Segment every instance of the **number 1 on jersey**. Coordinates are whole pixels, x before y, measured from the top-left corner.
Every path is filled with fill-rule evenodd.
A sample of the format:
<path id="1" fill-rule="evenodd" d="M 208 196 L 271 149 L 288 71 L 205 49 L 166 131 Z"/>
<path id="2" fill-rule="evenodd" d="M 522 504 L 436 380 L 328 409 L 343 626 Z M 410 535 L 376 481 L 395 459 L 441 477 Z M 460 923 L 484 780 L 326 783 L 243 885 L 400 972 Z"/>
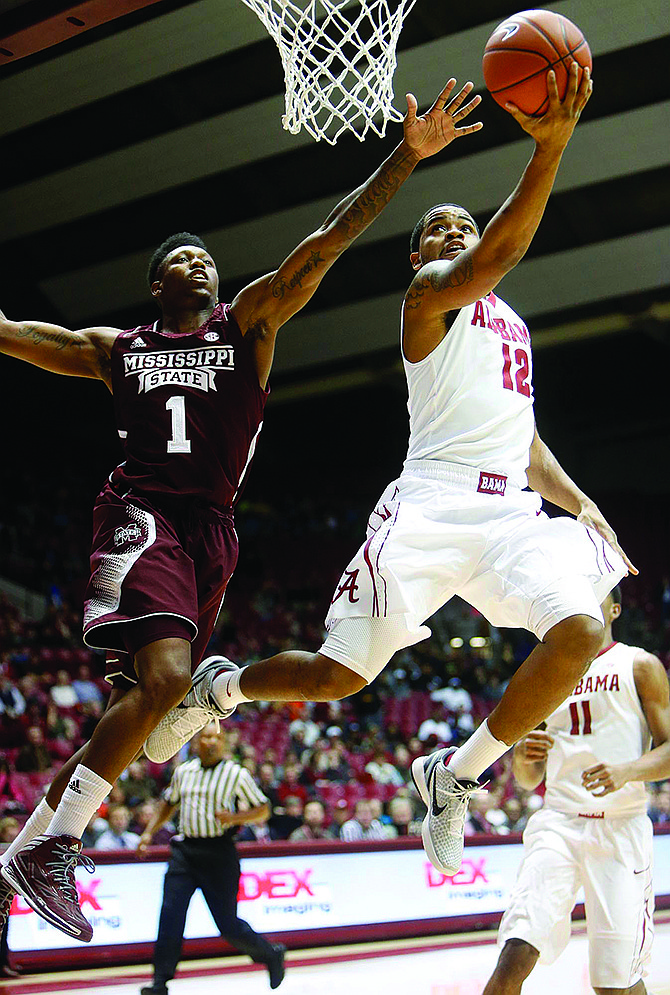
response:
<path id="1" fill-rule="evenodd" d="M 191 453 L 191 442 L 186 437 L 186 420 L 185 397 L 181 395 L 169 398 L 165 405 L 166 409 L 171 412 L 172 420 L 172 438 L 167 441 L 167 453 Z"/>

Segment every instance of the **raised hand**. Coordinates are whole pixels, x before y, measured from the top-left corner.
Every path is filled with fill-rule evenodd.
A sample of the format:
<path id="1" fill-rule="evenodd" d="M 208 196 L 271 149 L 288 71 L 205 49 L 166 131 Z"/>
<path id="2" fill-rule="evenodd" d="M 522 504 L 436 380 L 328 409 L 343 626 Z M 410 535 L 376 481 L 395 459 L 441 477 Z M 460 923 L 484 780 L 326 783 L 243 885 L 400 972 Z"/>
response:
<path id="1" fill-rule="evenodd" d="M 589 69 L 584 67 L 580 81 L 579 74 L 580 66 L 574 60 L 570 66 L 568 85 L 564 99 L 560 101 L 554 69 L 547 72 L 547 86 L 549 105 L 545 114 L 540 117 L 531 116 L 523 112 L 510 101 L 504 106 L 524 130 L 533 137 L 538 145 L 552 146 L 562 148 L 566 145 L 572 134 L 582 112 L 592 93 L 593 85 Z"/>
<path id="2" fill-rule="evenodd" d="M 418 105 L 416 97 L 411 93 L 406 94 L 408 109 L 403 124 L 405 142 L 419 158 L 426 158 L 442 150 L 455 139 L 479 131 L 483 126 L 482 122 L 460 127 L 456 125 L 465 119 L 481 102 L 481 96 L 477 95 L 463 106 L 464 102 L 474 86 L 471 81 L 467 82 L 453 99 L 447 104 L 456 83 L 455 78 L 451 78 L 428 111 L 422 115 L 417 115 Z"/>

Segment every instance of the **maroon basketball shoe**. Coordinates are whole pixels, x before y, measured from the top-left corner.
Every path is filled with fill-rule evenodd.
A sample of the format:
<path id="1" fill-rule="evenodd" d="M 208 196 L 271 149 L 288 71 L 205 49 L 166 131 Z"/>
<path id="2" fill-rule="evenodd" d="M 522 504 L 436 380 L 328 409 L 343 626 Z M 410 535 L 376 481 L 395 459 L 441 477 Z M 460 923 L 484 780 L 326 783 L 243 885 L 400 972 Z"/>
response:
<path id="1" fill-rule="evenodd" d="M 35 838 L 2 868 L 2 875 L 7 883 L 24 898 L 28 905 L 48 922 L 68 935 L 85 942 L 90 942 L 93 934 L 92 926 L 82 913 L 79 905 L 75 876 L 75 868 L 80 862 L 92 874 L 96 867 L 90 858 L 81 853 L 82 841 L 69 835 L 51 836 L 43 835 Z"/>
<path id="2" fill-rule="evenodd" d="M 15 892 L 9 883 L 0 875 L 0 933 L 1 935 L 8 920 Z"/>

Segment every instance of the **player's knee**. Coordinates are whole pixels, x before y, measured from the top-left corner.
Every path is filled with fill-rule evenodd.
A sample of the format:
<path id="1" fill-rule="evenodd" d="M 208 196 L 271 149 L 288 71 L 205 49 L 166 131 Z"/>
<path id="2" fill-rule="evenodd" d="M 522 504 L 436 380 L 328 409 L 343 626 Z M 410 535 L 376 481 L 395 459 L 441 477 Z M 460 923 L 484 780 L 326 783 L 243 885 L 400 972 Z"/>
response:
<path id="1" fill-rule="evenodd" d="M 166 639 L 138 652 L 135 659 L 139 682 L 148 707 L 157 712 L 166 712 L 184 699 L 191 686 L 191 661 L 189 644 L 180 639 Z"/>
<path id="2" fill-rule="evenodd" d="M 577 678 L 581 677 L 586 671 L 602 647 L 603 629 L 602 623 L 588 615 L 576 615 L 563 620 L 551 629 L 546 642 L 555 649 L 557 654 L 563 662 L 563 666 L 570 669 Z"/>
<path id="3" fill-rule="evenodd" d="M 526 941 L 518 938 L 511 938 L 506 941 L 500 956 L 499 965 L 508 975 L 525 979 L 536 964 L 539 956 L 538 950 Z"/>
<path id="4" fill-rule="evenodd" d="M 365 679 L 347 667 L 321 654 L 317 654 L 313 666 L 309 668 L 313 694 L 307 696 L 307 700 L 338 700 L 360 691 L 368 683 Z"/>

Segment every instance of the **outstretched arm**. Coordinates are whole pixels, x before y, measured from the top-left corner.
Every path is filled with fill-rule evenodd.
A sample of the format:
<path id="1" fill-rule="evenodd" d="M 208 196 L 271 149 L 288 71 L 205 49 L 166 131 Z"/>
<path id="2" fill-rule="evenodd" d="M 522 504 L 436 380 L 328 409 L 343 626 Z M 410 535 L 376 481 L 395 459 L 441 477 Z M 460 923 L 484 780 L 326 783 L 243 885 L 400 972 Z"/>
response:
<path id="1" fill-rule="evenodd" d="M 382 211 L 412 172 L 419 161 L 439 152 L 455 139 L 479 130 L 482 123 L 459 127 L 459 123 L 480 103 L 479 95 L 464 103 L 474 84 L 469 83 L 447 104 L 457 81 L 451 78 L 426 115 L 417 115 L 417 100 L 411 93 L 407 95 L 408 110 L 403 124 L 404 138 L 391 155 L 368 180 L 339 203 L 320 228 L 303 241 L 287 258 L 277 270 L 264 276 L 240 292 L 233 302 L 232 311 L 243 333 L 253 337 L 260 382 L 265 386 L 273 358 L 276 331 L 309 301 L 329 268 Z"/>
<path id="2" fill-rule="evenodd" d="M 507 109 L 524 130 L 535 139 L 535 148 L 524 173 L 515 190 L 488 224 L 477 244 L 463 251 L 453 260 L 441 259 L 428 262 L 417 273 L 406 295 L 405 306 L 406 331 L 411 325 L 435 319 L 436 346 L 444 334 L 442 315 L 478 300 L 492 290 L 507 272 L 517 265 L 526 252 L 539 225 L 552 189 L 562 155 L 592 91 L 590 73 L 586 68 L 579 83 L 577 62 L 573 62 L 567 91 L 564 100 L 560 102 L 554 71 L 547 73 L 549 107 L 546 114 L 539 118 L 528 116 L 508 102 Z"/>
<path id="3" fill-rule="evenodd" d="M 119 333 L 118 329 L 100 327 L 88 328 L 77 331 L 72 331 L 60 326 L 38 321 L 10 321 L 0 310 L 0 352 L 28 362 L 48 371 L 68 375 L 102 379 L 111 390 L 110 358 L 113 341 Z"/>
<path id="4" fill-rule="evenodd" d="M 530 463 L 527 472 L 529 486 L 547 500 L 572 514 L 582 523 L 592 528 L 601 535 L 610 546 L 618 552 L 627 566 L 630 573 L 639 574 L 637 570 L 618 543 L 616 535 L 596 505 L 575 483 L 563 469 L 554 455 L 540 438 L 536 428 L 535 433 L 530 449 Z"/>
<path id="5" fill-rule="evenodd" d="M 597 798 L 617 790 L 630 781 L 655 781 L 670 778 L 670 691 L 667 674 L 660 660 L 652 654 L 642 651 L 634 659 L 634 678 L 636 687 L 652 736 L 654 748 L 629 763 L 617 764 L 600 763 L 584 771 L 582 775 L 582 784 Z"/>

